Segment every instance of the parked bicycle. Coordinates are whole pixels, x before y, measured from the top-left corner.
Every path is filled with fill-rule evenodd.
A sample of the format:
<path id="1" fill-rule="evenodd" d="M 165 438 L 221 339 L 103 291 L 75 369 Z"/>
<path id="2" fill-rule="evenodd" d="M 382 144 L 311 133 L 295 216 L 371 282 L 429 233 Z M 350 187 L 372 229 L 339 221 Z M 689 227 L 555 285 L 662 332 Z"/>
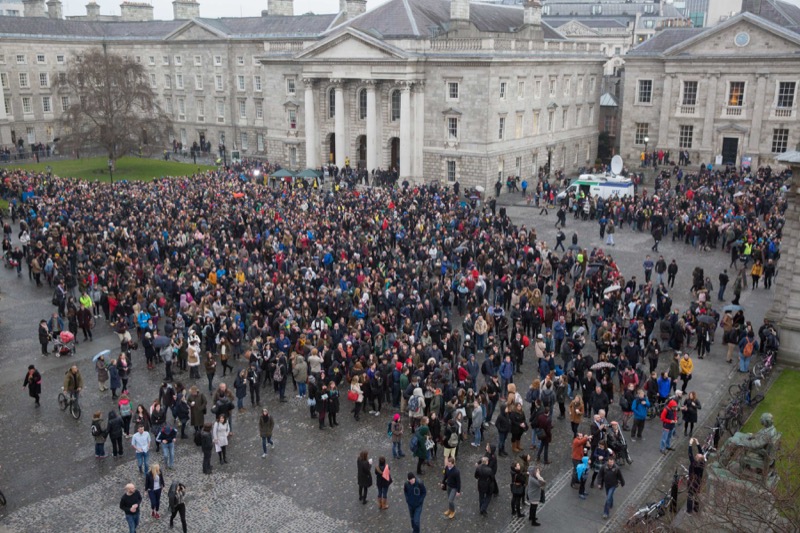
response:
<path id="1" fill-rule="evenodd" d="M 752 368 L 752 372 L 756 379 L 766 379 L 772 371 L 776 361 L 776 354 L 775 350 L 767 350 L 762 360 L 756 363 Z"/>
<path id="2" fill-rule="evenodd" d="M 743 402 L 736 398 L 718 415 L 719 424 L 723 431 L 727 431 L 732 435 L 734 435 L 742 425 L 745 419 Z"/>
<path id="3" fill-rule="evenodd" d="M 713 427 L 705 426 L 707 429 L 711 430 L 703 444 L 701 445 L 701 449 L 705 458 L 711 453 L 716 452 L 721 435 L 721 422 L 718 416 Z"/>
<path id="4" fill-rule="evenodd" d="M 635 529 L 644 526 L 650 526 L 671 511 L 671 507 L 674 501 L 670 492 L 658 491 L 665 495 L 658 501 L 648 503 L 641 507 L 630 517 L 626 523 L 626 527 Z M 656 531 L 650 527 L 647 527 L 646 531 Z"/>
<path id="5" fill-rule="evenodd" d="M 763 393 L 752 394 L 753 388 L 761 385 L 760 378 L 749 376 L 741 384 L 732 384 L 729 388 L 729 394 L 733 400 L 737 400 L 751 407 L 755 406 L 765 398 Z"/>
<path id="6" fill-rule="evenodd" d="M 63 388 L 58 397 L 58 404 L 62 411 L 65 411 L 69 408 L 70 413 L 74 419 L 78 420 L 81 415 L 81 409 L 77 398 L 71 393 L 68 395 L 64 393 Z"/>
<path id="7" fill-rule="evenodd" d="M 659 417 L 667 402 L 665 401 L 657 400 L 653 402 L 652 401 L 650 407 L 648 407 L 647 414 L 648 419 L 653 419 Z"/>

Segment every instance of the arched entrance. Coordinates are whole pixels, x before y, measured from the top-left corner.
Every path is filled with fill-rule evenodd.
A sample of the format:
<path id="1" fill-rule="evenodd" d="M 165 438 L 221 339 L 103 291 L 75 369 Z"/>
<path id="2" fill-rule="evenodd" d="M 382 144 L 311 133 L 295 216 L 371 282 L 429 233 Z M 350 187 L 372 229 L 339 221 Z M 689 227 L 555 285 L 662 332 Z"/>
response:
<path id="1" fill-rule="evenodd" d="M 396 137 L 390 138 L 390 169 L 399 169 L 400 163 L 399 159 L 400 155 L 399 149 L 400 147 L 400 139 Z"/>
<path id="2" fill-rule="evenodd" d="M 362 135 L 357 137 L 356 142 L 357 169 L 365 169 L 367 162 L 367 140 L 366 135 Z"/>
<path id="3" fill-rule="evenodd" d="M 336 148 L 335 135 L 333 132 L 328 135 L 328 149 L 327 160 L 329 164 L 333 164 L 335 161 Z"/>

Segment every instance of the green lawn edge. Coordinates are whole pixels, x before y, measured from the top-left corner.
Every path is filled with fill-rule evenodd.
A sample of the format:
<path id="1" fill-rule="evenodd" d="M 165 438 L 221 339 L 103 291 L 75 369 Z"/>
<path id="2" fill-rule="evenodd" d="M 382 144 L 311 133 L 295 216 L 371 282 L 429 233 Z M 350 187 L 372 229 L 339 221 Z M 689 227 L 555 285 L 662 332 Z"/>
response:
<path id="1" fill-rule="evenodd" d="M 145 158 L 129 157 L 124 157 L 117 160 L 114 172 L 114 181 L 150 181 L 155 178 L 171 176 L 185 176 L 208 171 L 217 168 L 213 166 Z M 37 172 L 47 172 L 49 167 L 54 175 L 62 177 L 70 177 L 88 180 L 95 180 L 109 182 L 110 178 L 106 158 L 100 157 L 90 158 L 53 161 L 48 161 L 18 165 L 10 165 L 5 168 L 12 169 L 17 168 Z"/>

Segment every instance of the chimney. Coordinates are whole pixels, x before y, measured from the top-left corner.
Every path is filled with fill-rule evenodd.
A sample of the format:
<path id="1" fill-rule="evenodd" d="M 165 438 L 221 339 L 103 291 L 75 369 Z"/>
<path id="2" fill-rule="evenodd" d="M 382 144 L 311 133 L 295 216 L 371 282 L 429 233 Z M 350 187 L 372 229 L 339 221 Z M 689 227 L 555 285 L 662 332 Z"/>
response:
<path id="1" fill-rule="evenodd" d="M 469 0 L 451 0 L 450 11 L 450 21 L 455 22 L 468 23 L 470 19 L 470 9 Z"/>
<path id="2" fill-rule="evenodd" d="M 125 1 L 120 4 L 121 14 L 121 21 L 153 21 L 153 6 L 147 3 Z"/>
<path id="3" fill-rule="evenodd" d="M 91 20 L 96 20 L 100 15 L 100 6 L 94 1 L 90 1 L 86 6 L 87 18 Z"/>
<path id="4" fill-rule="evenodd" d="M 537 26 L 541 25 L 542 17 L 542 6 L 539 0 L 525 0 L 524 7 L 524 25 L 530 25 Z"/>
<path id="5" fill-rule="evenodd" d="M 24 17 L 46 17 L 45 4 L 44 0 L 22 0 L 23 6 L 23 13 Z"/>
<path id="6" fill-rule="evenodd" d="M 48 17 L 52 19 L 62 19 L 63 15 L 62 2 L 59 0 L 47 0 L 46 4 L 47 6 Z"/>
<path id="7" fill-rule="evenodd" d="M 188 20 L 200 17 L 199 4 L 196 0 L 175 0 L 172 2 L 173 8 L 174 20 Z"/>
<path id="8" fill-rule="evenodd" d="M 366 0 L 340 0 L 340 12 L 345 14 L 346 20 L 350 20 L 355 17 L 362 14 L 366 11 Z"/>
<path id="9" fill-rule="evenodd" d="M 294 16 L 293 0 L 269 0 L 267 14 L 273 16 Z"/>

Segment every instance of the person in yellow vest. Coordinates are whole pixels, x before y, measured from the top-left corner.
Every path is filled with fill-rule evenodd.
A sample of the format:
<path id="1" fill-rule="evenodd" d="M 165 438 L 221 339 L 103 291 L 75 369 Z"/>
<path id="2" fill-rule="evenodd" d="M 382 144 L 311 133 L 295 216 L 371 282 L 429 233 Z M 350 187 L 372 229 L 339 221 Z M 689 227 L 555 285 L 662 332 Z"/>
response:
<path id="1" fill-rule="evenodd" d="M 345 161 L 345 167 L 349 167 L 350 165 L 350 163 L 349 156 L 346 156 Z"/>
<path id="2" fill-rule="evenodd" d="M 746 266 L 750 259 L 752 255 L 752 243 L 748 242 L 747 241 L 744 245 L 743 256 L 744 254 L 745 260 L 744 265 Z M 746 285 L 745 283 L 745 287 L 746 289 Z"/>
<path id="3" fill-rule="evenodd" d="M 642 151 L 640 155 L 640 160 L 642 168 L 643 167 L 645 166 L 646 155 L 644 151 Z"/>

